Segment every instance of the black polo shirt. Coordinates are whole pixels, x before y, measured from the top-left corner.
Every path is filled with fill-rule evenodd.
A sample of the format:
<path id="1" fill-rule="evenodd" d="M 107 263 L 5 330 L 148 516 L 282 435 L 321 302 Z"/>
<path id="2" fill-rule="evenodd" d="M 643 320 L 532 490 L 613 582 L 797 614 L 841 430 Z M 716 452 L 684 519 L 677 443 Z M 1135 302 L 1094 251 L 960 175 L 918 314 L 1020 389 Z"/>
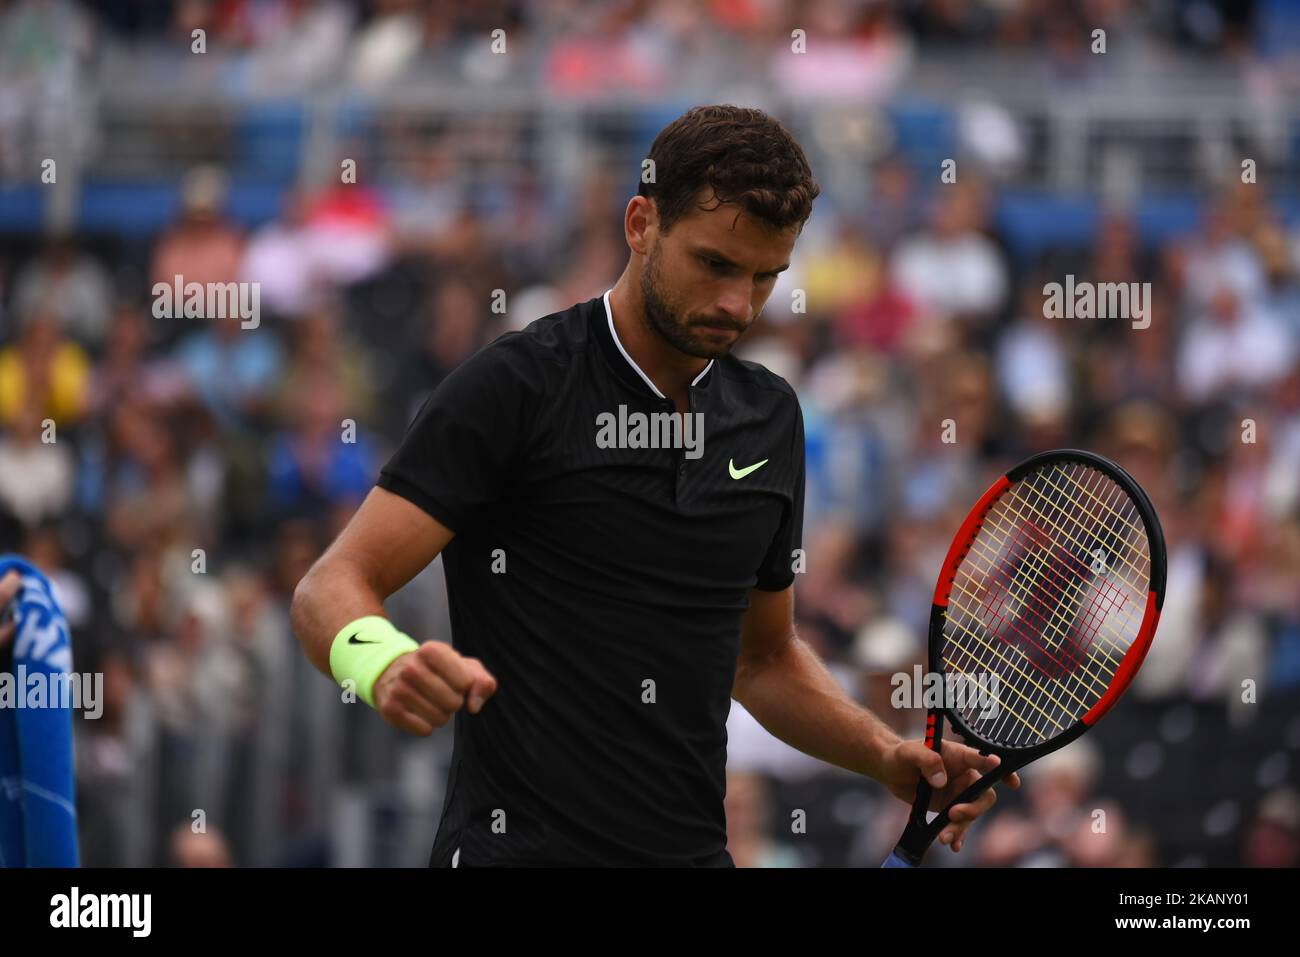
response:
<path id="1" fill-rule="evenodd" d="M 498 681 L 498 691 L 479 714 L 456 713 L 453 761 L 431 866 L 532 865 L 728 865 L 724 809 L 727 718 L 739 646 L 739 627 L 750 589 L 782 590 L 793 583 L 793 552 L 800 547 L 804 488 L 804 435 L 798 400 L 787 382 L 756 364 L 729 357 L 711 362 L 690 388 L 690 411 L 702 415 L 702 456 L 683 448 L 601 447 L 599 423 L 674 410 L 618 343 L 605 294 L 500 337 L 457 368 L 430 395 L 377 484 L 411 501 L 457 533 L 443 553 L 454 645 L 461 654 L 479 658 Z"/>

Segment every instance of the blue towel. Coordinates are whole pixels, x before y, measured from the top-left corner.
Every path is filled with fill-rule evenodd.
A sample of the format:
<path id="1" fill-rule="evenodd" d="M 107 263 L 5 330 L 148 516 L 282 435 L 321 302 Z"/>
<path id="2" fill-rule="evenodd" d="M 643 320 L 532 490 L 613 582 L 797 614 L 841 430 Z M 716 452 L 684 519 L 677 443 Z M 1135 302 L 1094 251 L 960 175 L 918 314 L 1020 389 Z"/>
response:
<path id="1" fill-rule="evenodd" d="M 37 703 L 26 690 L 39 682 L 52 691 L 71 673 L 72 657 L 67 622 L 44 575 L 28 562 L 14 555 L 0 555 L 0 577 L 15 568 L 23 578 L 15 604 L 17 630 L 0 654 L 0 766 L 0 866 L 76 867 L 78 863 L 72 712 L 69 702 L 52 693 L 40 708 L 17 705 Z"/>

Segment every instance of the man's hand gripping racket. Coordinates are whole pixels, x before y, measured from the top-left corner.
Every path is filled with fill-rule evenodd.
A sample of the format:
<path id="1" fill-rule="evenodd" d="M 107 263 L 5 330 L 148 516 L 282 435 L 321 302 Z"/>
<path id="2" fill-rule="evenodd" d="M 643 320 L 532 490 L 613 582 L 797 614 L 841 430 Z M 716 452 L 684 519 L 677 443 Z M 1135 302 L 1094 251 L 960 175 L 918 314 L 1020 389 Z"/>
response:
<path id="1" fill-rule="evenodd" d="M 998 479 L 972 509 L 953 540 L 936 584 L 928 645 L 929 671 L 944 676 L 944 687 L 961 690 L 928 712 L 924 747 L 943 755 L 943 718 L 980 754 L 1001 760 L 944 805 L 932 821 L 926 821 L 935 790 L 921 777 L 906 829 L 883 867 L 916 867 L 936 837 L 950 826 L 953 807 L 976 802 L 989 788 L 1037 758 L 1065 746 L 1097 723 L 1132 681 L 1153 639 L 1165 592 L 1166 556 L 1162 530 L 1148 497 L 1128 473 L 1102 456 L 1076 450 L 1056 450 L 1033 456 Z"/>

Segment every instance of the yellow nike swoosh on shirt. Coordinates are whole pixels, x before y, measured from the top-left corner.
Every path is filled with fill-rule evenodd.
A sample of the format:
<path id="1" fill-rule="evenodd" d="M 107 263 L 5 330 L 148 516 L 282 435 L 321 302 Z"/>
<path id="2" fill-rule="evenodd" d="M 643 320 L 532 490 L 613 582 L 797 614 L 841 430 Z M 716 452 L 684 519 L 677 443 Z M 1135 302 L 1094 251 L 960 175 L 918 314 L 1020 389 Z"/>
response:
<path id="1" fill-rule="evenodd" d="M 738 470 L 734 464 L 734 459 L 729 460 L 729 472 L 732 479 L 740 479 L 750 474 L 765 465 L 769 460 L 766 459 L 744 468 Z"/>

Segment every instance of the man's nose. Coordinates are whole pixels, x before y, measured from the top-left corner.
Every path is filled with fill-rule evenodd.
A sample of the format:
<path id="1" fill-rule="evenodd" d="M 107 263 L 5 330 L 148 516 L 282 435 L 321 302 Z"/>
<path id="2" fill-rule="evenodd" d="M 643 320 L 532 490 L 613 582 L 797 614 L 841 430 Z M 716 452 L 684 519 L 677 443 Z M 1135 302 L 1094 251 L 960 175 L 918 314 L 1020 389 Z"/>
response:
<path id="1" fill-rule="evenodd" d="M 748 322 L 750 318 L 751 302 L 749 289 L 746 287 L 742 289 L 730 290 L 721 297 L 717 304 L 718 309 L 734 321 L 741 324 Z"/>

